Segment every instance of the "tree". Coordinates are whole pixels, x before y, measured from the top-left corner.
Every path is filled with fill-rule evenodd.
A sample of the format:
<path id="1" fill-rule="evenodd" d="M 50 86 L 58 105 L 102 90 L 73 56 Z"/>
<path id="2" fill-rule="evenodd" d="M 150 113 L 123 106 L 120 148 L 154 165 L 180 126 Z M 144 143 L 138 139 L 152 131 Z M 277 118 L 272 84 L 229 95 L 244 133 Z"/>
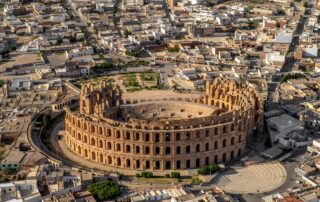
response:
<path id="1" fill-rule="evenodd" d="M 141 175 L 141 177 L 148 178 L 152 178 L 153 177 L 153 173 L 151 172 L 142 172 Z"/>
<path id="2" fill-rule="evenodd" d="M 170 178 L 180 178 L 181 176 L 180 177 L 180 172 L 171 172 L 170 176 L 172 177 Z"/>
<path id="3" fill-rule="evenodd" d="M 96 200 L 99 201 L 103 201 L 113 199 L 120 195 L 121 195 L 122 192 L 119 185 L 115 182 L 111 181 L 105 181 L 93 184 L 92 184 L 88 186 L 88 189 Z"/>
<path id="4" fill-rule="evenodd" d="M 219 170 L 219 169 L 218 165 L 214 164 L 212 164 L 210 165 L 201 167 L 198 171 L 198 174 L 203 175 L 213 174 L 214 173 Z"/>

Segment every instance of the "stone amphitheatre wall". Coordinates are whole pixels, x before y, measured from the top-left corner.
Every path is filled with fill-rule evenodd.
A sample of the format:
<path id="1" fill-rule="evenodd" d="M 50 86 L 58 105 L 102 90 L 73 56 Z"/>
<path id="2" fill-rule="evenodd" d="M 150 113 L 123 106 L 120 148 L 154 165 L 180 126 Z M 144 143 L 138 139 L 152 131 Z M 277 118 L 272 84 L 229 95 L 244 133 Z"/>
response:
<path id="1" fill-rule="evenodd" d="M 259 94 L 247 84 L 238 84 L 233 81 L 218 77 L 214 82 L 207 82 L 206 89 L 206 95 L 200 99 L 186 101 L 213 106 L 217 108 L 211 115 L 203 117 L 178 120 L 168 120 L 164 121 L 135 119 L 130 118 L 122 119 L 121 106 L 125 103 L 151 102 L 151 100 L 122 101 L 121 93 L 118 88 L 113 89 L 105 83 L 101 83 L 98 89 L 94 89 L 92 85 L 88 85 L 82 88 L 80 98 L 80 111 L 76 113 L 66 108 L 66 127 L 64 139 L 69 149 L 83 158 L 110 166 L 135 170 L 174 170 L 195 168 L 214 163 L 224 163 L 237 160 L 241 157 L 250 138 L 256 127 L 261 128 L 263 123 L 263 102 Z"/>

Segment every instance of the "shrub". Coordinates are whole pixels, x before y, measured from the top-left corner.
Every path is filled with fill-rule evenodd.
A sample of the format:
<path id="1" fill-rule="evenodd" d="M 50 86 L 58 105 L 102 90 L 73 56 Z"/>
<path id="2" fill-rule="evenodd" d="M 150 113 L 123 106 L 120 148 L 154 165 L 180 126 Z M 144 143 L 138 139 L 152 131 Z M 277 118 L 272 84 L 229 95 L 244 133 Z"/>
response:
<path id="1" fill-rule="evenodd" d="M 98 183 L 92 184 L 88 186 L 88 189 L 97 201 L 101 201 L 113 199 L 120 195 L 121 195 L 121 191 L 120 187 L 116 182 L 110 181 L 104 181 Z"/>
<path id="2" fill-rule="evenodd" d="M 198 177 L 196 177 L 192 179 L 192 184 L 199 184 L 203 181 Z"/>
<path id="3" fill-rule="evenodd" d="M 174 46 L 176 47 L 170 48 L 167 50 L 170 52 L 174 52 L 178 53 L 180 50 L 179 46 Z"/>
<path id="4" fill-rule="evenodd" d="M 180 177 L 180 172 L 171 172 L 171 178 L 180 178 L 181 176 Z"/>
<path id="5" fill-rule="evenodd" d="M 198 171 L 198 174 L 203 175 L 213 174 L 214 173 L 219 170 L 219 167 L 215 164 L 210 165 L 201 167 Z"/>
<path id="6" fill-rule="evenodd" d="M 136 173 L 136 177 L 139 178 L 141 177 L 140 173 Z"/>
<path id="7" fill-rule="evenodd" d="M 165 174 L 165 178 L 170 178 L 170 174 Z"/>
<path id="8" fill-rule="evenodd" d="M 141 175 L 141 177 L 148 178 L 152 178 L 153 177 L 153 173 L 151 172 L 142 172 Z"/>

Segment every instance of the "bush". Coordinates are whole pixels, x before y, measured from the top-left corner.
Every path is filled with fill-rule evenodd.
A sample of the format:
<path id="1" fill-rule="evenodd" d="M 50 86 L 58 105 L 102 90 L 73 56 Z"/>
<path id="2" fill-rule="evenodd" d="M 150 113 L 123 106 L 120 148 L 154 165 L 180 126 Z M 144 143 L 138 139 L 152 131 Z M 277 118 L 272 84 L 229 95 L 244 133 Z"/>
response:
<path id="1" fill-rule="evenodd" d="M 170 178 L 170 174 L 165 174 L 165 178 Z"/>
<path id="2" fill-rule="evenodd" d="M 203 175 L 214 174 L 217 170 L 218 172 L 219 168 L 218 165 L 214 164 L 211 165 L 205 166 L 204 166 L 198 170 L 198 174 Z"/>
<path id="3" fill-rule="evenodd" d="M 171 178 L 180 178 L 181 176 L 180 177 L 180 172 L 171 172 Z"/>
<path id="4" fill-rule="evenodd" d="M 139 178 L 141 177 L 140 173 L 136 173 L 136 177 Z"/>
<path id="5" fill-rule="evenodd" d="M 113 199 L 120 195 L 121 195 L 121 191 L 120 186 L 116 183 L 112 181 L 105 181 L 93 184 L 92 184 L 88 186 L 88 189 L 96 200 L 99 201 L 101 201 Z"/>
<path id="6" fill-rule="evenodd" d="M 180 50 L 179 46 L 174 46 L 176 47 L 170 48 L 167 50 L 170 52 L 174 52 L 178 53 Z"/>
<path id="7" fill-rule="evenodd" d="M 153 173 L 151 172 L 142 172 L 141 175 L 141 177 L 148 178 L 152 178 L 153 177 Z"/>
<path id="8" fill-rule="evenodd" d="M 196 177 L 192 179 L 192 184 L 199 184 L 203 181 L 198 177 Z"/>
<path id="9" fill-rule="evenodd" d="M 282 78 L 281 82 L 284 83 L 282 82 L 287 82 L 289 80 L 298 79 L 302 79 L 307 77 L 302 73 L 291 73 L 286 75 Z"/>
<path id="10" fill-rule="evenodd" d="M 143 53 L 143 51 L 139 49 L 137 49 L 130 51 L 126 51 L 126 53 L 125 51 L 126 55 L 134 57 L 140 57 Z"/>

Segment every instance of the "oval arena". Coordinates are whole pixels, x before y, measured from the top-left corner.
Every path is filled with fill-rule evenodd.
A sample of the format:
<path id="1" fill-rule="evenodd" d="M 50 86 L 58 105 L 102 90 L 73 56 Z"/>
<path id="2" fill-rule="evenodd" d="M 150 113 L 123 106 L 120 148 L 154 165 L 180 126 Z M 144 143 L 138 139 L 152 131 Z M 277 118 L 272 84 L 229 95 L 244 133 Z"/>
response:
<path id="1" fill-rule="evenodd" d="M 231 80 L 219 77 L 213 81 L 207 82 L 205 95 L 197 99 L 177 98 L 148 100 L 141 98 L 133 101 L 123 100 L 119 87 L 112 88 L 106 81 L 102 81 L 96 89 L 91 83 L 82 87 L 80 97 L 80 111 L 72 111 L 66 107 L 66 126 L 64 140 L 69 149 L 80 157 L 115 168 L 123 168 L 133 170 L 168 170 L 191 169 L 214 163 L 225 163 L 235 161 L 241 157 L 247 144 L 251 142 L 253 134 L 259 129 L 263 129 L 263 101 L 258 92 L 245 83 L 239 84 Z"/>

